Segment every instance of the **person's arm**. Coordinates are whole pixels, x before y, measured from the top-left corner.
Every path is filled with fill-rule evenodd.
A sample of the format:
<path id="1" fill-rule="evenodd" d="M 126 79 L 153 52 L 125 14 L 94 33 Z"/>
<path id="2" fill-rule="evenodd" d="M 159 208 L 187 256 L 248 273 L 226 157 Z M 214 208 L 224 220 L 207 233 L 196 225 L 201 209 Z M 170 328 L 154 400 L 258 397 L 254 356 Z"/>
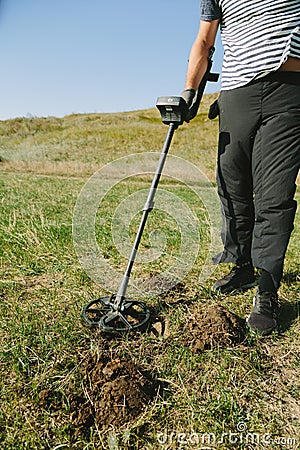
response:
<path id="1" fill-rule="evenodd" d="M 219 20 L 205 21 L 201 19 L 199 30 L 196 38 L 192 46 L 190 53 L 186 77 L 186 80 L 184 89 L 192 89 L 197 90 L 204 74 L 206 71 L 211 48 L 214 46 L 216 36 L 219 24 Z"/>

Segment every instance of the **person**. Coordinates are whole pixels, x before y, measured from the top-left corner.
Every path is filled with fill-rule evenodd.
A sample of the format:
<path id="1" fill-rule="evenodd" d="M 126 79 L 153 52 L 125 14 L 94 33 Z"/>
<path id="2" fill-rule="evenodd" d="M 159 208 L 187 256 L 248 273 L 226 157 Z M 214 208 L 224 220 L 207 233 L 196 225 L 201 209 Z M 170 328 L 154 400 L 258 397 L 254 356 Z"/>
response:
<path id="1" fill-rule="evenodd" d="M 292 230 L 296 209 L 295 193 L 297 176 L 300 164 L 300 1 L 295 0 L 202 0 L 200 8 L 200 27 L 190 52 L 184 89 L 181 95 L 191 109 L 199 84 L 206 70 L 210 53 L 213 48 L 219 26 L 224 50 L 221 91 L 217 102 L 219 117 L 219 134 L 217 172 L 217 182 L 222 214 L 222 239 L 224 250 L 213 259 L 215 263 L 234 263 L 233 269 L 214 284 L 213 290 L 223 293 L 253 287 L 256 283 L 254 267 L 259 269 L 260 275 L 251 313 L 247 320 L 248 328 L 261 335 L 267 335 L 277 328 L 278 312 L 278 290 L 282 276 L 285 255 Z"/>

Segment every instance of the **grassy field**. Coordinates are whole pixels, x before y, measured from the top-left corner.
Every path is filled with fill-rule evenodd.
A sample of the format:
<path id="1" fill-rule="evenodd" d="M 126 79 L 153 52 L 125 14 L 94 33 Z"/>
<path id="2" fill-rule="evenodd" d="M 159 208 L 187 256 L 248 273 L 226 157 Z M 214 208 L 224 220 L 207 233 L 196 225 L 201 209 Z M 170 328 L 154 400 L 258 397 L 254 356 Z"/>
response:
<path id="1" fill-rule="evenodd" d="M 136 231 L 140 215 L 129 208 L 130 223 L 126 223 L 126 201 L 131 198 L 133 207 L 142 201 L 151 179 L 147 174 L 127 177 L 125 173 L 105 172 L 100 179 L 101 187 L 110 187 L 95 217 L 95 238 L 103 259 L 109 264 L 109 272 L 91 276 L 84 270 L 75 251 L 72 233 L 75 206 L 82 189 L 93 174 L 106 165 L 134 153 L 145 172 L 148 167 L 142 156 L 147 152 L 160 152 L 167 128 L 161 124 L 159 114 L 155 109 L 116 114 L 73 115 L 63 118 L 22 118 L 0 122 L 0 298 L 0 396 L 0 449 L 148 449 L 292 449 L 300 448 L 299 258 L 300 230 L 299 211 L 287 254 L 283 281 L 280 289 L 281 313 L 281 331 L 264 339 L 247 335 L 243 341 L 224 345 L 220 342 L 203 351 L 195 352 L 186 338 L 189 325 L 201 305 L 220 306 L 244 319 L 250 312 L 254 290 L 227 296 L 211 295 L 210 286 L 227 268 L 219 266 L 206 279 L 198 280 L 210 250 L 210 224 L 206 206 L 195 190 L 186 184 L 184 173 L 177 172 L 177 178 L 163 177 L 160 186 L 166 197 L 166 210 L 154 209 L 149 218 L 141 245 L 141 253 L 145 258 L 137 261 L 132 280 L 142 280 L 145 294 L 147 282 L 166 270 L 181 257 L 182 229 L 176 213 L 186 207 L 198 230 L 191 232 L 191 239 L 198 239 L 196 255 L 186 276 L 169 291 L 143 298 L 166 327 L 164 332 L 110 338 L 84 324 L 81 317 L 82 307 L 93 298 L 109 295 L 104 284 L 105 280 L 115 286 L 126 264 L 126 255 Z M 208 106 L 215 96 L 205 96 L 199 115 L 191 124 L 180 127 L 175 134 L 170 153 L 192 163 L 206 175 L 201 190 L 214 185 L 218 123 L 207 119 Z M 145 401 L 130 409 L 125 396 L 144 386 L 138 379 L 141 375 L 151 383 L 151 395 L 143 393 Z M 122 404 L 112 403 L 113 382 L 122 377 Z M 169 199 L 174 199 L 175 206 L 171 209 Z M 117 215 L 120 203 L 124 209 Z M 163 250 L 157 249 L 163 241 Z"/>

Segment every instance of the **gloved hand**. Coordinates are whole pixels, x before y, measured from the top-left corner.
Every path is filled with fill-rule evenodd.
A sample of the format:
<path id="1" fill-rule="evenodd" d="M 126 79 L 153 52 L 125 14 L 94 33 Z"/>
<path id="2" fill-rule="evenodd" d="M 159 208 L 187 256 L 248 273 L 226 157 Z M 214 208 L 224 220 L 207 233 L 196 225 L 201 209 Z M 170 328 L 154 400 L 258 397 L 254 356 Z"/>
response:
<path id="1" fill-rule="evenodd" d="M 188 122 L 194 118 L 196 114 L 191 112 L 191 107 L 193 104 L 195 100 L 196 94 L 196 90 L 192 88 L 189 88 L 182 91 L 181 96 L 185 101 L 188 107 L 187 117 L 184 117 L 184 119 L 187 123 Z"/>
<path id="2" fill-rule="evenodd" d="M 192 104 L 196 93 L 196 90 L 192 88 L 188 88 L 190 89 L 185 89 L 181 94 L 181 96 L 186 102 L 189 108 Z"/>

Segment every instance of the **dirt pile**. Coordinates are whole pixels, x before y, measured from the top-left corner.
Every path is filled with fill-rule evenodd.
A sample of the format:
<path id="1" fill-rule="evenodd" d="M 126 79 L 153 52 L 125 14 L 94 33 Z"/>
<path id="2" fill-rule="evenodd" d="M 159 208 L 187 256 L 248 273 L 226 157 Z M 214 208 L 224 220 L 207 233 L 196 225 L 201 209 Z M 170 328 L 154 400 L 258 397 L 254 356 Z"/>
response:
<path id="1" fill-rule="evenodd" d="M 70 416 L 72 425 L 76 435 L 89 433 L 89 428 L 96 424 L 99 430 L 106 429 L 111 426 L 120 427 L 127 423 L 136 419 L 143 411 L 145 407 L 157 394 L 160 387 L 159 383 L 155 380 L 147 373 L 130 361 L 122 361 L 119 359 L 114 359 L 108 362 L 104 362 L 91 355 L 84 363 L 82 367 L 84 372 L 83 385 L 83 390 L 81 394 L 70 392 L 68 398 L 70 406 Z"/>
<path id="2" fill-rule="evenodd" d="M 148 371 L 128 357 L 121 357 L 122 352 L 121 347 L 113 349 L 110 341 L 104 338 L 96 353 L 88 351 L 80 355 L 74 365 L 63 393 L 58 390 L 43 389 L 39 394 L 39 402 L 41 407 L 52 412 L 63 410 L 68 411 L 68 425 L 71 440 L 82 437 L 89 438 L 92 428 L 96 429 L 101 432 L 113 427 L 118 429 L 137 420 L 157 395 L 165 392 L 161 381 L 157 380 L 156 372 L 148 367 Z M 181 327 L 184 336 L 182 343 L 195 352 L 199 352 L 217 347 L 231 347 L 243 341 L 245 337 L 244 321 L 223 307 L 215 304 L 211 305 L 194 305 L 188 307 L 186 324 Z M 159 341 L 159 349 L 163 351 L 163 341 Z M 148 363 L 152 356 L 154 341 L 151 345 L 151 352 Z M 139 345 L 137 341 L 134 348 L 137 349 Z"/>
<path id="3" fill-rule="evenodd" d="M 244 320 L 232 313 L 222 306 L 213 304 L 215 305 L 205 305 L 200 307 L 197 305 L 189 309 L 187 326 L 186 324 L 184 331 L 185 335 L 185 345 L 189 346 L 193 352 L 199 352 L 217 347 L 226 347 L 235 345 L 243 341 L 245 337 L 245 327 Z"/>

